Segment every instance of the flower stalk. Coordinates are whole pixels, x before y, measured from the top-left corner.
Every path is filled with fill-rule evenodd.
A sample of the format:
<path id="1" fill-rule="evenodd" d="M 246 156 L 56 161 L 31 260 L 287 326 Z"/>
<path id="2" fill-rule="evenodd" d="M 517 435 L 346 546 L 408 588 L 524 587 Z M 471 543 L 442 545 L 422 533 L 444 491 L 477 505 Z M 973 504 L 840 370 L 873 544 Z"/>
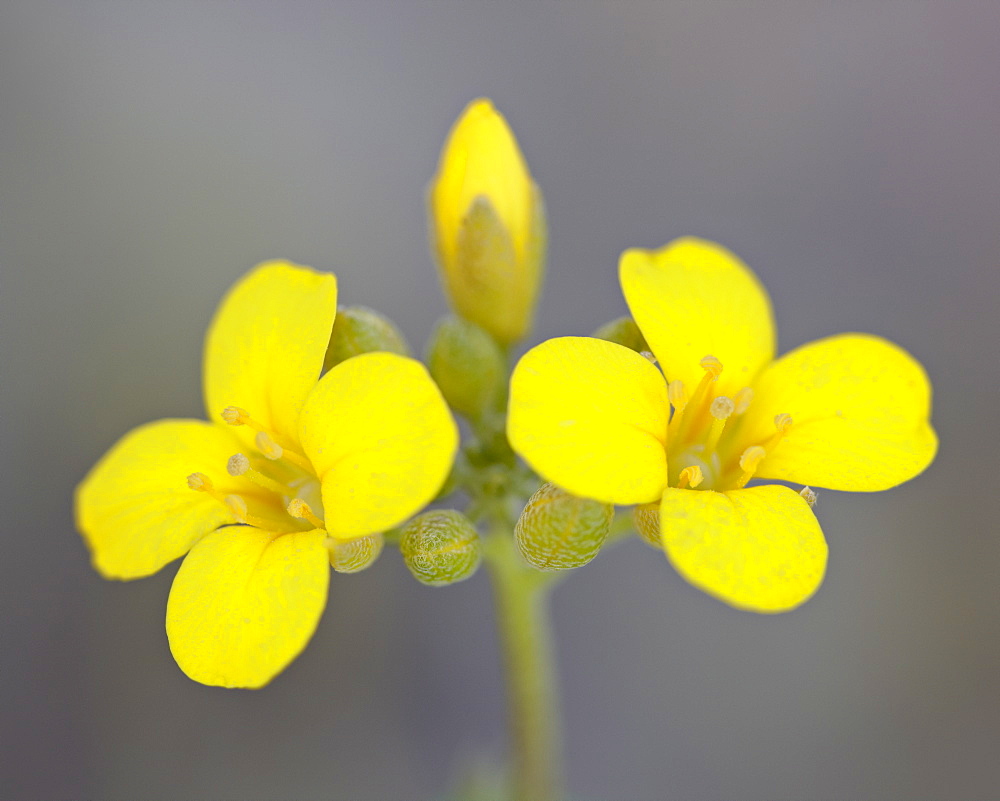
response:
<path id="1" fill-rule="evenodd" d="M 557 686 L 549 613 L 549 595 L 553 582 L 545 575 L 527 566 L 516 551 L 509 527 L 500 523 L 489 541 L 487 560 L 493 583 L 497 622 L 504 659 L 508 699 L 508 713 L 512 770 L 511 797 L 517 801 L 559 801 L 564 797 L 563 788 L 561 733 Z"/>

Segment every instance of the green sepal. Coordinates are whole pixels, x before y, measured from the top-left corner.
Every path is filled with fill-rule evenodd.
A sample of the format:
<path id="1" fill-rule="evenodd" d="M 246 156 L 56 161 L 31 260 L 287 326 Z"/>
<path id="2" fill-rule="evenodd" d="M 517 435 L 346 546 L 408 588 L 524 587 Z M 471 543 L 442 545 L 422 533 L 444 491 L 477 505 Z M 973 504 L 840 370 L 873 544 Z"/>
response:
<path id="1" fill-rule="evenodd" d="M 539 570 L 554 571 L 581 567 L 592 560 L 605 542 L 614 513 L 613 505 L 571 495 L 555 485 L 548 483 L 543 485 L 531 496 L 515 526 L 515 538 L 518 550 L 526 561 Z"/>
<path id="2" fill-rule="evenodd" d="M 323 368 L 324 372 L 352 357 L 369 352 L 388 352 L 406 356 L 410 356 L 410 349 L 403 335 L 390 319 L 369 308 L 360 306 L 338 307 Z"/>

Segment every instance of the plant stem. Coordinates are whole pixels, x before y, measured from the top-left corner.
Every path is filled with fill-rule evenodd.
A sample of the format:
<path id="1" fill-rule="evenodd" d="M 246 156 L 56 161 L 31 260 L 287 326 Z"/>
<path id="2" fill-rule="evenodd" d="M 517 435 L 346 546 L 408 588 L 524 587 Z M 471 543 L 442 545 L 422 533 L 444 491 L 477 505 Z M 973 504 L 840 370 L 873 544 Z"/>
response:
<path id="1" fill-rule="evenodd" d="M 506 670 L 511 748 L 513 756 L 513 798 L 517 801 L 562 801 L 563 792 L 560 727 L 548 604 L 550 585 L 549 577 L 526 566 L 516 552 L 510 531 L 496 531 L 490 539 L 488 563 L 492 571 L 497 619 Z"/>

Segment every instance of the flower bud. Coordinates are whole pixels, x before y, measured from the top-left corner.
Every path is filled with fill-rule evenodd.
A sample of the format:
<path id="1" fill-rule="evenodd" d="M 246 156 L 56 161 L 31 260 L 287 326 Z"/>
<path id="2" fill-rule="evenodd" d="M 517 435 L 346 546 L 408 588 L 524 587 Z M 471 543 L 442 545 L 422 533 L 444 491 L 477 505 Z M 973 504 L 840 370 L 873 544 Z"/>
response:
<path id="1" fill-rule="evenodd" d="M 451 130 L 429 190 L 430 229 L 432 245 L 452 307 L 458 315 L 482 327 L 504 345 L 522 338 L 529 331 L 543 274 L 547 236 L 545 213 L 541 193 L 531 176 L 517 142 L 504 117 L 484 98 L 471 102 Z"/>
<path id="2" fill-rule="evenodd" d="M 515 537 L 518 550 L 526 561 L 539 570 L 552 571 L 583 566 L 594 558 L 606 539 L 614 512 L 613 505 L 571 495 L 553 484 L 548 483 L 543 485 L 531 496 L 515 526 Z"/>
<path id="3" fill-rule="evenodd" d="M 430 340 L 427 357 L 429 371 L 450 406 L 471 419 L 476 420 L 498 401 L 505 385 L 505 356 L 496 341 L 482 329 L 471 322 L 454 317 L 446 317 L 439 322 Z"/>
<path id="4" fill-rule="evenodd" d="M 383 351 L 409 356 L 411 352 L 403 335 L 389 319 L 373 310 L 362 306 L 338 307 L 333 327 L 330 341 L 324 363 L 324 371 L 350 358 L 364 353 Z"/>
<path id="5" fill-rule="evenodd" d="M 431 586 L 443 586 L 467 579 L 474 574 L 480 563 L 482 554 L 478 533 L 470 521 L 457 510 L 439 510 L 424 513 L 410 521 L 402 531 L 399 546 L 406 565 L 417 580 Z"/>
<path id="6" fill-rule="evenodd" d="M 640 538 L 652 547 L 663 551 L 660 524 L 660 508 L 659 503 L 649 503 L 635 506 L 632 513 L 634 527 Z"/>
<path id="7" fill-rule="evenodd" d="M 338 540 L 330 537 L 326 541 L 331 565 L 335 571 L 342 573 L 355 573 L 370 567 L 378 558 L 383 550 L 384 539 L 381 533 L 350 540 Z"/>
<path id="8" fill-rule="evenodd" d="M 649 351 L 650 349 L 641 331 L 631 317 L 625 316 L 602 325 L 592 333 L 592 337 L 612 342 L 623 346 L 638 352 Z"/>

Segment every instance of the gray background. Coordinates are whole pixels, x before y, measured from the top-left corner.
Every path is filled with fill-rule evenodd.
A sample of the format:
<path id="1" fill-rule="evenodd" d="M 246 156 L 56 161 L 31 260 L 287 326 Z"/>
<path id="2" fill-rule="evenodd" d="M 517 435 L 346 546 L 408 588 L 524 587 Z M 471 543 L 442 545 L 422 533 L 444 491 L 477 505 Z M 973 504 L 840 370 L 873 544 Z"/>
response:
<path id="1" fill-rule="evenodd" d="M 549 205 L 552 255 L 535 338 L 588 331 L 625 311 L 614 269 L 619 251 L 693 233 L 722 241 L 752 265 L 773 293 L 782 350 L 842 330 L 872 331 L 898 341 L 920 357 L 934 380 L 941 455 L 925 475 L 898 490 L 867 496 L 822 492 L 818 512 L 832 548 L 827 581 L 813 601 L 790 615 L 764 618 L 732 610 L 690 587 L 638 540 L 608 551 L 556 590 L 555 613 L 573 789 L 587 799 L 971 799 L 996 797 L 1000 738 L 1000 551 L 997 538 L 1000 249 L 1000 4 L 985 2 L 699 2 L 686 3 L 4 3 L 0 9 L 0 207 L 2 454 L 0 793 L 4 798 L 252 798 L 433 799 L 464 759 L 503 748 L 503 700 L 486 576 L 440 591 L 418 586 L 393 553 L 367 573 L 333 580 L 328 612 L 307 651 L 267 689 L 254 693 L 206 688 L 186 680 L 170 658 L 163 629 L 164 604 L 175 567 L 133 584 L 106 582 L 93 573 L 70 516 L 73 485 L 112 442 L 133 425 L 164 416 L 200 416 L 199 359 L 203 332 L 222 291 L 255 262 L 278 255 L 338 272 L 344 302 L 372 304 L 395 319 L 418 348 L 445 307 L 427 251 L 423 195 L 447 129 L 468 99 L 490 95 L 511 121 Z"/>

